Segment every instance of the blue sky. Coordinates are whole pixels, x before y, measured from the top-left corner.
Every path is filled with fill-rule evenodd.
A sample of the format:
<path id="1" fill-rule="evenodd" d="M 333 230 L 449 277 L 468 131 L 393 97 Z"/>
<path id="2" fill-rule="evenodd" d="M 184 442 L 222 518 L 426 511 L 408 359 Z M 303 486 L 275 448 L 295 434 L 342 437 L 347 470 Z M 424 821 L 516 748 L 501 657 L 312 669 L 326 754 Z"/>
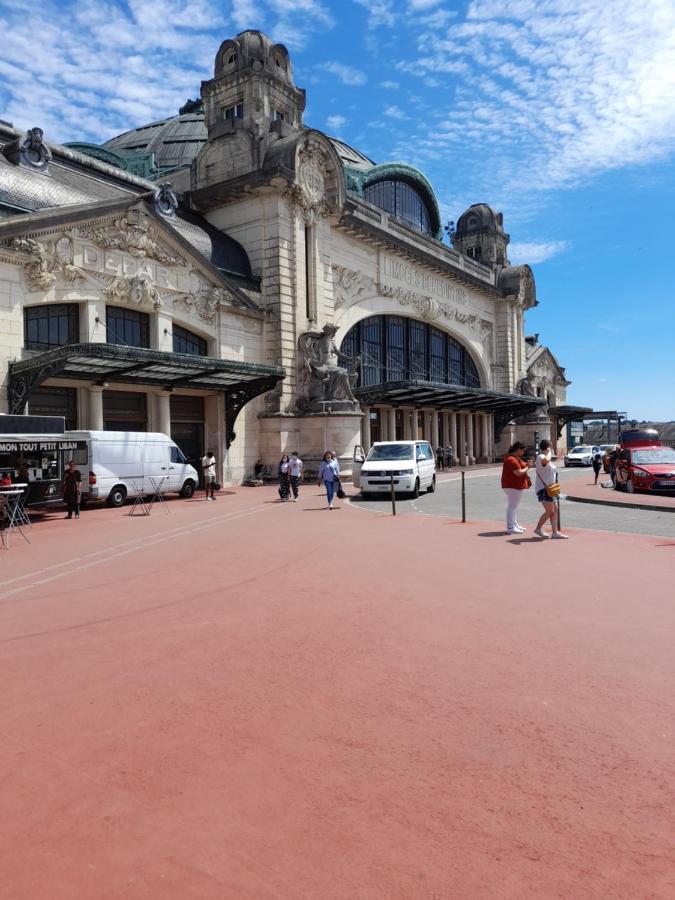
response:
<path id="1" fill-rule="evenodd" d="M 600 409 L 617 409 L 639 419 L 675 420 L 675 289 L 673 285 L 675 180 L 675 5 L 672 0 L 445 0 L 224 0 L 214 3 L 178 0 L 0 2 L 0 116 L 20 127 L 42 126 L 48 140 L 101 140 L 174 112 L 211 74 L 218 43 L 245 28 L 259 28 L 290 47 L 296 83 L 308 91 L 306 123 L 346 140 L 379 162 L 402 160 L 419 167 L 434 185 L 444 218 L 455 220 L 472 202 L 487 202 L 503 212 L 511 241 L 511 261 L 533 264 L 540 305 L 528 315 L 527 330 L 552 348 L 572 381 L 567 401 Z"/>

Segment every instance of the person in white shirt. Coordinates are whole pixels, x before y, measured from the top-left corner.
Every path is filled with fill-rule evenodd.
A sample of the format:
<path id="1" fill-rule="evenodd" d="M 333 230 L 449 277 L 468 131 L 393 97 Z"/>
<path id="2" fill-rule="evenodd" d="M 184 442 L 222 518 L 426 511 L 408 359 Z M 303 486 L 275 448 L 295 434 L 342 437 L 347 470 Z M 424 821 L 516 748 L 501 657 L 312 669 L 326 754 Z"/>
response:
<path id="1" fill-rule="evenodd" d="M 535 460 L 535 469 L 536 475 L 535 488 L 537 499 L 543 504 L 544 510 L 534 530 L 534 534 L 543 539 L 548 538 L 548 534 L 542 530 L 547 521 L 551 521 L 552 539 L 567 539 L 568 536 L 560 532 L 558 528 L 557 500 L 547 494 L 547 487 L 557 482 L 557 471 L 552 459 L 551 445 L 549 441 L 543 439 L 540 443 L 540 451 Z"/>
<path id="2" fill-rule="evenodd" d="M 206 456 L 203 457 L 201 461 L 205 484 L 206 500 L 216 500 L 215 493 L 216 471 L 216 462 L 215 457 L 212 451 L 208 449 Z"/>
<path id="3" fill-rule="evenodd" d="M 303 473 L 303 462 L 299 457 L 297 451 L 293 451 L 289 465 L 289 472 L 291 488 L 293 495 L 293 501 L 297 503 L 299 491 L 299 486 Z"/>

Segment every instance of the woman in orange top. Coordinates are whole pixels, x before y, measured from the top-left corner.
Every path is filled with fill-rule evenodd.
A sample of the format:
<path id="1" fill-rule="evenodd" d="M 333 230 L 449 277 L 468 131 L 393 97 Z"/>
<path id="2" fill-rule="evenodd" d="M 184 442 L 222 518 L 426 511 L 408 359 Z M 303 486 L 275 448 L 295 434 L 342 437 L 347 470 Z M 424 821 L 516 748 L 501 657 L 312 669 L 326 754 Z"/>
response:
<path id="1" fill-rule="evenodd" d="M 512 445 L 504 459 L 501 480 L 501 485 L 507 497 L 506 524 L 508 534 L 515 534 L 523 533 L 527 530 L 518 524 L 516 514 L 517 508 L 523 495 L 523 491 L 532 485 L 528 473 L 529 462 L 523 458 L 526 448 L 522 442 L 517 442 Z"/>

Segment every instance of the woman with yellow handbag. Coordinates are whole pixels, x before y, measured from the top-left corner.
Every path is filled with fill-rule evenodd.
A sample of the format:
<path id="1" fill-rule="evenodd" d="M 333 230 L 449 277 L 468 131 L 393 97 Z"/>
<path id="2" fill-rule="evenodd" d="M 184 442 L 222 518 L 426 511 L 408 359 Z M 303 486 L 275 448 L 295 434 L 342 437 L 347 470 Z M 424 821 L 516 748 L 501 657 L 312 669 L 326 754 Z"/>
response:
<path id="1" fill-rule="evenodd" d="M 544 439 L 540 443 L 540 451 L 535 460 L 535 470 L 536 474 L 535 489 L 538 501 L 542 503 L 544 510 L 534 530 L 534 534 L 543 539 L 548 539 L 548 534 L 542 530 L 547 521 L 551 521 L 552 539 L 565 539 L 569 537 L 558 530 L 558 522 L 557 499 L 560 493 L 560 486 L 558 482 L 556 467 L 552 461 L 551 443 Z"/>

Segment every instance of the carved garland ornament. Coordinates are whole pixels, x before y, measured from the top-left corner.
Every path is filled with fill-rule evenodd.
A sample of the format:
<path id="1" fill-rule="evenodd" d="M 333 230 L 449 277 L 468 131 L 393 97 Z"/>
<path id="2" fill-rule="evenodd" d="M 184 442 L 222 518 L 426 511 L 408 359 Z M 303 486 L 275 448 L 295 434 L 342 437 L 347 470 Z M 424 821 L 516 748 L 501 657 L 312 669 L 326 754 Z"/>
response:
<path id="1" fill-rule="evenodd" d="M 325 157 L 321 149 L 313 144 L 307 144 L 301 148 L 298 154 L 297 181 L 285 191 L 284 196 L 291 209 L 295 212 L 299 212 L 306 221 L 310 224 L 325 218 L 329 212 L 329 206 L 325 198 L 325 182 L 328 172 Z"/>

